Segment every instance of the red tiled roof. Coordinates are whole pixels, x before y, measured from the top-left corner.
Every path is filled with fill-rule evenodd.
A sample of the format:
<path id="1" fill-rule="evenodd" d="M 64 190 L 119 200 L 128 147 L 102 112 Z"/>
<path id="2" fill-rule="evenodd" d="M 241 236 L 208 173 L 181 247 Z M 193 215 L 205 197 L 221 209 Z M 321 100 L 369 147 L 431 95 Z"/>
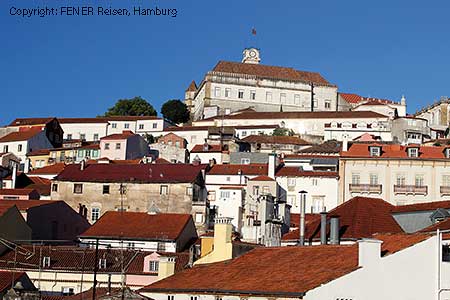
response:
<path id="1" fill-rule="evenodd" d="M 197 91 L 197 86 L 194 80 L 192 80 L 192 81 L 186 90 L 186 92 L 192 91 L 196 92 L 194 91 Z"/>
<path id="2" fill-rule="evenodd" d="M 0 270 L 0 293 L 4 293 L 5 292 L 14 286 L 15 283 L 24 276 L 26 276 L 25 272 L 21 272 L 7 271 Z"/>
<path id="3" fill-rule="evenodd" d="M 167 213 L 155 214 L 151 214 L 143 212 L 124 212 L 108 211 L 92 226 L 80 236 L 85 238 L 88 237 L 101 237 L 116 238 L 123 237 L 128 239 L 132 238 L 150 240 L 176 240 L 180 235 L 188 224 L 192 219 L 191 214 L 171 214 Z"/>
<path id="4" fill-rule="evenodd" d="M 112 134 L 101 138 L 101 140 L 114 140 L 127 139 L 130 137 L 135 135 L 132 131 L 128 130 L 126 131 L 121 132 L 123 133 Z"/>
<path id="5" fill-rule="evenodd" d="M 44 125 L 56 118 L 54 117 L 47 117 L 45 118 L 17 118 L 10 123 L 9 126 L 25 126 L 40 125 Z"/>
<path id="6" fill-rule="evenodd" d="M 37 150 L 27 153 L 27 156 L 34 156 L 49 155 L 50 151 L 50 149 L 41 149 Z"/>
<path id="7" fill-rule="evenodd" d="M 219 63 L 214 67 L 213 71 L 218 72 L 251 75 L 263 78 L 269 78 L 286 80 L 293 81 L 312 82 L 317 84 L 326 85 L 332 85 L 318 73 L 314 72 L 299 71 L 292 68 L 286 67 L 273 66 L 257 64 L 250 64 L 244 63 L 223 61 L 219 61 Z"/>
<path id="8" fill-rule="evenodd" d="M 0 189 L 0 195 L 18 195 L 18 196 L 22 195 L 24 196 L 32 194 L 37 192 L 36 190 L 27 188 L 19 189 L 7 189 L 3 188 L 5 189 Z"/>
<path id="9" fill-rule="evenodd" d="M 449 147 L 445 146 L 422 146 L 418 145 L 416 146 L 410 145 L 406 146 L 397 144 L 382 144 L 360 143 L 352 143 L 354 144 L 349 144 L 348 151 L 344 152 L 343 150 L 340 155 L 345 158 L 371 158 L 369 147 L 372 146 L 381 146 L 381 155 L 376 159 L 385 158 L 391 158 L 400 159 L 404 158 L 421 160 L 419 159 L 448 159 L 445 155 L 445 149 Z M 412 158 L 408 156 L 407 149 L 413 147 L 419 147 L 419 156 L 416 158 Z"/>
<path id="10" fill-rule="evenodd" d="M 395 103 L 392 100 L 384 99 L 369 97 L 364 97 L 356 94 L 350 93 L 339 93 L 340 96 L 347 102 L 352 104 L 371 105 L 380 105 L 391 104 Z"/>
<path id="11" fill-rule="evenodd" d="M 312 145 L 312 146 L 305 149 L 300 150 L 299 153 L 300 155 L 309 154 L 320 154 L 324 153 L 331 154 L 338 154 L 341 150 L 342 144 L 343 143 L 335 140 L 330 140 L 318 145 Z"/>
<path id="12" fill-rule="evenodd" d="M 358 247 L 354 245 L 346 245 L 332 246 L 293 247 L 259 247 L 233 260 L 210 264 L 198 265 L 145 287 L 140 291 L 149 292 L 197 292 L 226 293 L 231 291 L 235 294 L 270 295 L 278 295 L 288 297 L 301 297 L 305 292 L 342 276 L 358 268 Z"/>
<path id="13" fill-rule="evenodd" d="M 124 182 L 147 183 L 181 183 L 194 182 L 200 174 L 201 170 L 206 168 L 206 165 L 176 164 L 108 164 L 88 164 L 82 172 L 79 164 L 70 164 L 57 176 L 56 180 L 67 181 L 90 182 Z"/>
<path id="14" fill-rule="evenodd" d="M 290 215 L 290 227 L 293 228 L 297 228 L 299 227 L 300 219 L 300 214 L 292 213 Z M 305 213 L 305 224 L 307 224 L 316 219 L 316 218 L 320 218 L 320 214 L 310 213 Z"/>
<path id="15" fill-rule="evenodd" d="M 209 145 L 208 143 L 208 150 L 205 151 L 204 146 L 204 144 L 198 144 L 194 146 L 190 152 L 193 153 L 211 152 L 222 152 L 221 146 L 219 145 Z"/>
<path id="16" fill-rule="evenodd" d="M 64 201 L 50 200 L 0 200 L 0 208 L 9 208 L 15 205 L 19 210 L 20 211 L 25 211 L 29 209 L 30 208 L 40 206 L 57 203 L 59 202 L 63 202 Z"/>
<path id="17" fill-rule="evenodd" d="M 157 158 L 155 161 L 154 159 L 154 163 L 157 164 L 170 164 L 171 162 L 165 159 L 161 158 Z"/>
<path id="18" fill-rule="evenodd" d="M 381 248 L 381 252 L 382 256 L 389 255 L 410 247 L 427 239 L 432 236 L 428 234 L 420 234 L 416 233 L 412 234 L 400 233 L 385 233 L 381 234 L 377 233 L 372 236 L 373 238 L 378 239 L 383 241 Z"/>
<path id="19" fill-rule="evenodd" d="M 32 175 L 38 175 L 40 174 L 45 175 L 58 174 L 62 172 L 65 168 L 67 166 L 63 163 L 55 163 L 57 164 L 50 165 L 40 168 L 32 170 L 27 174 Z"/>
<path id="20" fill-rule="evenodd" d="M 255 177 L 249 180 L 250 181 L 275 181 L 274 179 L 266 175 L 261 175 L 256 177 Z"/>
<path id="21" fill-rule="evenodd" d="M 298 137 L 290 136 L 276 136 L 256 135 L 251 135 L 241 139 L 241 141 L 251 143 L 256 143 L 275 144 L 279 144 L 300 145 L 310 145 L 310 143 Z"/>
<path id="22" fill-rule="evenodd" d="M 381 199 L 364 197 L 354 197 L 329 212 L 327 218 L 328 220 L 332 216 L 339 216 L 340 228 L 340 237 L 344 239 L 355 239 L 371 237 L 374 233 L 403 233 L 402 229 L 392 216 L 391 212 L 393 205 Z M 306 226 L 305 236 L 308 240 L 312 240 L 320 238 L 320 219 L 319 217 Z M 283 236 L 282 240 L 298 240 L 299 236 L 299 230 L 294 230 Z M 329 230 L 329 225 L 326 226 Z"/>
<path id="23" fill-rule="evenodd" d="M 100 117 L 98 118 L 58 118 L 58 119 L 61 124 L 68 123 L 108 123 L 108 122 L 107 118 Z"/>
<path id="24" fill-rule="evenodd" d="M 209 126 L 172 126 L 164 129 L 164 131 L 170 131 L 168 132 L 175 131 L 207 131 L 209 128 Z"/>
<path id="25" fill-rule="evenodd" d="M 37 129 L 32 129 L 25 131 L 12 132 L 1 138 L 0 139 L 0 143 L 7 142 L 21 141 L 25 141 L 28 140 L 36 135 L 42 131 L 40 128 L 35 128 Z"/>
<path id="26" fill-rule="evenodd" d="M 268 169 L 268 164 L 223 164 L 221 165 L 215 165 L 208 171 L 208 175 L 238 175 L 238 172 L 241 171 L 243 175 L 267 175 Z"/>
<path id="27" fill-rule="evenodd" d="M 295 177 L 325 177 L 338 178 L 339 176 L 338 172 L 328 171 L 305 171 L 298 167 L 288 167 L 284 166 L 276 170 L 276 176 Z"/>
<path id="28" fill-rule="evenodd" d="M 419 231 L 420 232 L 436 232 L 437 229 L 442 230 L 449 230 L 450 228 L 450 218 L 448 218 L 444 220 L 431 225 Z"/>
<path id="29" fill-rule="evenodd" d="M 412 212 L 417 211 L 427 211 L 439 209 L 439 208 L 450 209 L 450 201 L 433 201 L 435 202 L 430 202 L 413 204 L 405 205 L 401 205 L 393 207 L 391 211 L 394 213 Z"/>
<path id="30" fill-rule="evenodd" d="M 162 118 L 155 116 L 109 116 L 104 118 L 108 120 L 109 121 L 131 121 L 148 120 L 161 120 Z"/>
<path id="31" fill-rule="evenodd" d="M 363 101 L 363 97 L 359 95 L 350 93 L 339 93 L 340 96 L 347 102 L 352 104 L 356 104 L 362 101 Z"/>

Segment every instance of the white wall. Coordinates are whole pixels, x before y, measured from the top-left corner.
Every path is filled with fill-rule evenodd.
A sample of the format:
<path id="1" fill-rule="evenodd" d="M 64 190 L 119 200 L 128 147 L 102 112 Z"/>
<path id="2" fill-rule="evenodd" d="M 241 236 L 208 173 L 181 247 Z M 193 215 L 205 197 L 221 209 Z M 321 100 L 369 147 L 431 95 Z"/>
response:
<path id="1" fill-rule="evenodd" d="M 158 251 L 158 244 L 162 245 L 165 249 L 164 252 L 176 253 L 176 242 L 161 242 L 155 241 L 133 240 L 123 240 L 123 244 L 120 240 L 116 240 L 100 239 L 99 242 L 99 248 L 105 249 L 109 247 L 121 249 L 119 248 L 127 249 L 130 243 L 134 243 L 134 249 L 138 249 L 146 251 Z M 80 237 L 80 241 L 83 243 L 92 245 L 92 247 L 95 247 L 96 241 L 95 239 L 89 239 Z"/>
<path id="2" fill-rule="evenodd" d="M 98 135 L 97 140 L 107 135 L 107 123 L 61 123 L 61 126 L 64 132 L 64 139 L 67 139 L 67 137 L 70 133 L 72 139 L 80 139 L 80 134 L 84 134 L 86 141 L 95 141 L 94 135 Z"/>

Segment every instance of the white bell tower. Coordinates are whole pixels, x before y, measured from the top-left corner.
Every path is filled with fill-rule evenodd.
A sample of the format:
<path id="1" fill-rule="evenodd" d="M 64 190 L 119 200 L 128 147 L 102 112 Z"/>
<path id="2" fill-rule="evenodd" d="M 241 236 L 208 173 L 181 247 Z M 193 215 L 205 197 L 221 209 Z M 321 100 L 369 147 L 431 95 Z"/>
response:
<path id="1" fill-rule="evenodd" d="M 259 64 L 260 60 L 260 54 L 259 49 L 255 48 L 245 48 L 243 52 L 243 56 L 242 63 Z"/>

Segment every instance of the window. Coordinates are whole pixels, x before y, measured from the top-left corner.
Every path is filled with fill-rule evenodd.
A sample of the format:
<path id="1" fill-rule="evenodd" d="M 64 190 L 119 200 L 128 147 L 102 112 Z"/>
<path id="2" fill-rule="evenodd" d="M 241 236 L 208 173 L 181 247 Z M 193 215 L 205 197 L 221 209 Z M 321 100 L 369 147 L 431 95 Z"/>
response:
<path id="1" fill-rule="evenodd" d="M 229 177 L 226 177 L 226 181 L 229 182 L 231 181 L 231 177 L 227 176 Z"/>
<path id="2" fill-rule="evenodd" d="M 22 144 L 18 144 L 17 151 L 20 152 L 22 151 Z"/>
<path id="3" fill-rule="evenodd" d="M 99 269 L 105 269 L 107 265 L 107 262 L 105 258 L 100 258 L 99 261 Z"/>
<path id="4" fill-rule="evenodd" d="M 152 272 L 158 272 L 159 268 L 159 262 L 157 261 L 149 261 L 149 271 Z"/>
<path id="5" fill-rule="evenodd" d="M 257 185 L 253 186 L 253 195 L 258 196 L 259 194 L 259 186 L 255 186 Z"/>
<path id="6" fill-rule="evenodd" d="M 113 123 L 111 124 L 112 128 L 117 128 L 117 123 Z"/>
<path id="7" fill-rule="evenodd" d="M 442 178 L 442 186 L 449 187 L 450 187 L 450 175 L 443 175 Z"/>
<path id="8" fill-rule="evenodd" d="M 190 300 L 198 300 L 198 297 L 196 296 L 190 296 Z"/>
<path id="9" fill-rule="evenodd" d="M 176 141 L 175 144 L 176 147 L 179 148 L 180 148 L 181 144 L 180 146 L 180 141 Z"/>
<path id="10" fill-rule="evenodd" d="M 110 186 L 108 185 L 103 185 L 103 194 L 109 194 L 110 192 Z"/>
<path id="11" fill-rule="evenodd" d="M 74 288 L 72 287 L 63 287 L 62 290 L 62 295 L 65 296 L 69 296 L 74 295 Z"/>
<path id="12" fill-rule="evenodd" d="M 209 201 L 215 201 L 216 199 L 216 192 L 214 191 L 208 191 L 208 193 L 207 197 Z"/>
<path id="13" fill-rule="evenodd" d="M 369 175 L 370 179 L 370 185 L 378 185 L 378 175 L 373 173 Z"/>
<path id="14" fill-rule="evenodd" d="M 360 174 L 358 173 L 353 173 L 352 176 L 352 184 L 357 185 L 361 184 L 360 183 Z"/>
<path id="15" fill-rule="evenodd" d="M 230 191 L 228 191 L 222 190 L 220 193 L 220 198 L 224 198 L 226 199 L 230 198 Z"/>
<path id="16" fill-rule="evenodd" d="M 286 104 L 286 94 L 285 93 L 281 93 L 280 96 L 280 103 L 284 104 L 285 102 Z"/>
<path id="17" fill-rule="evenodd" d="M 83 184 L 74 184 L 74 186 L 73 193 L 76 194 L 82 194 L 83 190 Z"/>
<path id="18" fill-rule="evenodd" d="M 186 187 L 186 195 L 191 196 L 192 196 L 193 192 L 193 188 L 191 187 Z"/>
<path id="19" fill-rule="evenodd" d="M 104 148 L 105 150 L 109 150 L 110 148 L 110 144 L 109 143 L 105 143 Z"/>
<path id="20" fill-rule="evenodd" d="M 424 185 L 424 175 L 420 174 L 416 174 L 415 177 L 415 186 L 418 187 L 423 187 Z"/>
<path id="21" fill-rule="evenodd" d="M 231 93 L 231 89 L 230 88 L 226 88 L 225 91 L 225 97 L 228 97 L 226 98 L 230 97 Z"/>
<path id="22" fill-rule="evenodd" d="M 408 156 L 414 158 L 415 158 L 419 156 L 418 154 L 419 154 L 418 148 L 408 148 Z"/>
<path id="23" fill-rule="evenodd" d="M 129 123 L 125 123 L 124 126 L 125 129 L 129 129 Z"/>
<path id="24" fill-rule="evenodd" d="M 93 140 L 96 141 L 100 140 L 99 139 L 99 134 L 97 133 L 96 132 L 93 136 Z"/>
<path id="25" fill-rule="evenodd" d="M 72 134 L 67 134 L 67 140 L 72 140 Z"/>
<path id="26" fill-rule="evenodd" d="M 52 184 L 52 190 L 53 192 L 57 192 L 58 190 L 58 184 L 54 184 L 56 183 Z"/>
<path id="27" fill-rule="evenodd" d="M 144 124 L 139 124 L 139 129 L 142 130 L 144 129 Z"/>
<path id="28" fill-rule="evenodd" d="M 49 256 L 44 256 L 43 258 L 42 265 L 43 263 L 43 267 L 50 267 L 50 263 L 51 261 Z"/>
<path id="29" fill-rule="evenodd" d="M 247 131 L 242 131 L 242 137 L 248 136 L 247 135 Z"/>
<path id="30" fill-rule="evenodd" d="M 241 158 L 241 164 L 250 164 L 251 160 L 248 158 Z"/>
<path id="31" fill-rule="evenodd" d="M 252 90 L 251 92 L 250 90 L 250 98 L 251 100 L 255 100 L 256 98 L 256 91 Z"/>
<path id="32" fill-rule="evenodd" d="M 121 144 L 120 143 L 116 143 L 115 148 L 117 150 L 121 149 Z"/>
<path id="33" fill-rule="evenodd" d="M 168 193 L 168 186 L 166 185 L 161 185 L 160 188 L 160 195 L 167 195 Z"/>
<path id="34" fill-rule="evenodd" d="M 331 101 L 329 100 L 325 100 L 324 105 L 325 109 L 331 109 Z"/>
<path id="35" fill-rule="evenodd" d="M 264 195 L 270 194 L 270 191 L 269 186 L 263 186 L 263 189 L 262 190 Z"/>
<path id="36" fill-rule="evenodd" d="M 8 145 L 4 145 L 3 150 L 3 152 L 8 152 Z"/>
<path id="37" fill-rule="evenodd" d="M 127 248 L 130 249 L 135 249 L 135 243 L 133 242 L 128 242 L 127 244 Z"/>
<path id="38" fill-rule="evenodd" d="M 167 300 L 174 300 L 174 295 L 168 295 L 167 298 Z"/>
<path id="39" fill-rule="evenodd" d="M 289 186 L 291 187 L 296 185 L 296 178 L 288 178 L 288 186 Z"/>
<path id="40" fill-rule="evenodd" d="M 266 102 L 272 102 L 272 93 L 270 92 L 266 92 Z"/>
<path id="41" fill-rule="evenodd" d="M 157 123 L 152 123 L 152 128 L 155 129 L 157 128 Z"/>
<path id="42" fill-rule="evenodd" d="M 318 184 L 318 179 L 316 178 L 312 178 L 312 184 L 313 186 L 317 186 Z"/>
<path id="43" fill-rule="evenodd" d="M 166 247 L 165 242 L 158 242 L 157 245 L 157 251 L 161 251 L 162 252 L 166 251 Z"/>
<path id="44" fill-rule="evenodd" d="M 318 106 L 318 101 L 319 100 L 315 99 L 313 101 L 313 108 L 317 108 Z"/>
<path id="45" fill-rule="evenodd" d="M 296 201 L 297 199 L 295 195 L 288 195 L 287 198 L 287 203 L 291 205 L 293 207 L 298 207 L 298 202 Z"/>
<path id="46" fill-rule="evenodd" d="M 300 95 L 296 94 L 294 96 L 294 104 L 299 105 L 300 105 L 300 100 L 301 102 L 300 98 Z"/>
<path id="47" fill-rule="evenodd" d="M 91 210 L 91 218 L 92 222 L 96 222 L 99 218 L 100 216 L 100 208 L 96 207 L 93 207 Z"/>
<path id="48" fill-rule="evenodd" d="M 373 156 L 378 156 L 376 157 L 380 156 L 380 147 L 370 147 L 370 155 Z"/>
<path id="49" fill-rule="evenodd" d="M 80 140 L 84 141 L 85 139 L 86 141 L 86 137 L 84 133 L 80 133 Z"/>
<path id="50" fill-rule="evenodd" d="M 203 214 L 201 213 L 195 213 L 195 223 L 203 223 Z"/>
<path id="51" fill-rule="evenodd" d="M 92 150 L 92 157 L 96 158 L 97 157 L 99 156 L 99 151 L 97 150 Z"/>
<path id="52" fill-rule="evenodd" d="M 221 95 L 220 96 L 221 92 L 221 88 L 219 87 L 215 87 L 214 92 L 215 97 L 220 97 Z"/>
<path id="53" fill-rule="evenodd" d="M 244 90 L 240 89 L 238 92 L 238 97 L 239 99 L 243 99 L 244 95 Z"/>
<path id="54" fill-rule="evenodd" d="M 312 196 L 312 213 L 319 213 L 325 211 L 324 202 L 324 200 L 325 196 Z"/>
<path id="55" fill-rule="evenodd" d="M 406 178 L 405 175 L 401 174 L 398 174 L 396 178 L 396 185 L 399 186 L 405 186 L 406 182 Z"/>

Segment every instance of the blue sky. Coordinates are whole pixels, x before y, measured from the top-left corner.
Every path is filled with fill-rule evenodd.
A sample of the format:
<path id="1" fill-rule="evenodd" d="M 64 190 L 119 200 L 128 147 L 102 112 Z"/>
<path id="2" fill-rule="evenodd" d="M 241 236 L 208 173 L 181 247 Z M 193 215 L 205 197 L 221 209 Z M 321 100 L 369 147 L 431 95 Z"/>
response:
<path id="1" fill-rule="evenodd" d="M 331 82 L 337 84 L 341 92 L 354 92 L 362 95 L 399 100 L 402 94 L 406 95 L 410 113 L 444 95 L 450 95 L 448 88 L 450 64 L 449 11 L 450 5 L 444 1 L 299 1 L 245 1 L 105 0 L 1 0 L 0 5 L 0 100 L 3 105 L 0 111 L 0 124 L 6 124 L 16 117 L 52 116 L 73 117 L 86 117 L 100 115 L 118 99 L 141 96 L 149 101 L 159 111 L 161 104 L 169 99 L 184 97 L 184 91 L 193 78 L 197 81 L 220 60 L 240 61 L 243 48 L 254 44 L 261 49 L 262 63 L 319 72 Z M 9 16 L 10 6 L 31 7 L 46 5 L 56 7 L 68 5 L 97 5 L 130 8 L 134 6 L 169 8 L 177 8 L 178 17 L 71 17 L 65 16 L 24 18 Z M 256 41 L 251 35 L 252 26 L 257 30 Z"/>

